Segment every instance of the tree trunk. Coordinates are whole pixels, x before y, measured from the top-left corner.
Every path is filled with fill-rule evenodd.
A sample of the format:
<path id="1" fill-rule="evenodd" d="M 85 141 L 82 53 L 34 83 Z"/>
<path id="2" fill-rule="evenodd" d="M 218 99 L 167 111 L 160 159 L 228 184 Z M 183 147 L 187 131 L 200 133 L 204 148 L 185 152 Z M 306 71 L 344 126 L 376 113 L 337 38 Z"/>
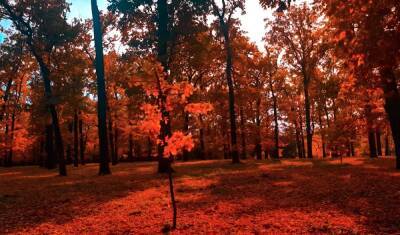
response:
<path id="1" fill-rule="evenodd" d="M 375 132 L 373 126 L 373 121 L 371 116 L 372 114 L 372 109 L 371 105 L 367 104 L 366 106 L 365 104 L 365 114 L 367 121 L 368 140 L 370 153 L 370 157 L 373 158 L 377 157 L 376 145 L 375 136 Z"/>
<path id="2" fill-rule="evenodd" d="M 55 166 L 53 140 L 53 126 L 51 125 L 47 125 L 46 128 L 46 142 L 45 146 L 46 152 L 46 161 L 45 165 L 47 169 L 53 169 L 57 166 Z"/>
<path id="3" fill-rule="evenodd" d="M 391 153 L 389 145 L 389 137 L 387 133 L 385 136 L 385 156 L 390 156 Z"/>
<path id="4" fill-rule="evenodd" d="M 278 121 L 277 104 L 277 98 L 275 95 L 273 89 L 272 91 L 273 95 L 272 96 L 273 100 L 273 104 L 274 122 L 274 138 L 275 146 L 273 152 L 273 158 L 278 159 L 279 159 L 279 126 Z M 272 88 L 272 85 L 271 86 Z"/>
<path id="5" fill-rule="evenodd" d="M 370 157 L 373 158 L 377 157 L 376 144 L 375 139 L 375 135 L 374 131 L 370 129 L 368 132 L 368 140 L 370 153 Z"/>
<path id="6" fill-rule="evenodd" d="M 325 158 L 326 158 L 326 150 L 325 137 L 323 125 L 322 120 L 322 116 L 320 108 L 318 111 L 318 117 L 320 128 L 321 139 L 322 145 L 322 157 Z"/>
<path id="7" fill-rule="evenodd" d="M 168 5 L 167 0 L 157 0 L 157 11 L 158 15 L 157 20 L 157 56 L 159 61 L 163 67 L 163 72 L 168 81 L 168 72 L 169 68 L 168 63 L 168 47 L 169 37 L 168 24 L 169 26 Z M 157 147 L 158 161 L 158 173 L 168 173 L 172 164 L 167 156 L 164 156 L 164 144 L 165 138 L 171 136 L 171 122 L 170 115 L 166 108 L 166 100 L 167 98 L 162 90 L 158 75 L 156 75 L 158 80 L 159 100 L 160 109 L 162 117 L 160 123 L 161 126 L 159 138 L 161 140 Z"/>
<path id="8" fill-rule="evenodd" d="M 230 125 L 231 133 L 230 131 L 231 143 L 231 147 L 232 163 L 239 163 L 240 161 L 238 152 L 237 141 L 237 135 L 235 105 L 235 101 L 234 86 L 232 77 L 233 63 L 233 55 L 231 46 L 229 30 L 229 26 L 225 23 L 223 19 L 220 19 L 220 23 L 224 36 L 224 42 L 226 53 L 226 77 L 228 86 L 229 100 L 229 111 Z"/>
<path id="9" fill-rule="evenodd" d="M 200 121 L 200 125 L 201 125 L 199 130 L 200 146 L 200 159 L 206 160 L 205 159 L 205 140 L 204 133 L 203 122 L 203 118 L 201 114 L 199 117 Z"/>
<path id="10" fill-rule="evenodd" d="M 113 165 L 114 165 L 118 164 L 119 160 L 119 156 L 118 154 L 119 150 L 118 145 L 119 138 L 119 134 L 117 126 L 117 123 L 115 123 L 114 134 L 114 155 L 113 153 L 114 158 Z"/>
<path id="11" fill-rule="evenodd" d="M 170 192 L 171 202 L 173 210 L 173 218 L 172 229 L 176 229 L 177 219 L 177 210 L 175 198 L 174 191 L 173 179 L 172 174 L 172 168 L 169 168 L 168 172 L 169 180 Z"/>
<path id="12" fill-rule="evenodd" d="M 301 149 L 302 157 L 305 158 L 306 158 L 305 145 L 304 139 L 303 124 L 303 119 L 301 113 L 299 114 L 300 120 L 299 119 L 300 127 L 300 135 L 301 145 Z"/>
<path id="13" fill-rule="evenodd" d="M 73 131 L 74 133 L 73 137 L 74 141 L 74 155 L 73 162 L 75 167 L 78 167 L 78 162 L 79 162 L 78 158 L 79 154 L 79 149 L 78 132 L 78 127 L 79 123 L 78 118 L 78 112 L 75 108 L 74 115 Z"/>
<path id="14" fill-rule="evenodd" d="M 308 82 L 305 82 L 304 85 L 304 93 L 305 105 L 306 123 L 306 130 L 307 148 L 307 158 L 311 158 L 310 159 L 313 157 L 312 148 L 312 136 L 311 123 L 310 104 L 309 91 Z"/>
<path id="15" fill-rule="evenodd" d="M 128 161 L 132 161 L 131 162 L 133 161 L 133 138 L 131 132 L 129 135 L 129 140 L 128 155 Z"/>
<path id="16" fill-rule="evenodd" d="M 189 126 L 189 113 L 185 112 L 184 113 L 184 121 L 183 130 L 185 134 L 188 134 Z M 188 161 L 189 159 L 189 152 L 185 149 L 183 152 L 183 161 Z"/>
<path id="17" fill-rule="evenodd" d="M 246 141 L 245 130 L 245 126 L 244 113 L 242 108 L 240 108 L 240 119 L 241 137 L 241 157 L 242 159 L 246 159 L 247 158 Z"/>
<path id="18" fill-rule="evenodd" d="M 261 113 L 260 109 L 261 107 L 261 99 L 262 98 L 258 97 L 256 103 L 256 128 L 257 128 L 256 132 L 255 143 L 255 153 L 257 161 L 262 159 L 262 155 L 261 138 L 261 117 L 260 119 Z"/>
<path id="19" fill-rule="evenodd" d="M 114 165 L 116 164 L 115 159 L 114 152 L 115 154 L 114 136 L 113 133 L 113 124 L 111 116 L 112 115 L 109 115 L 108 122 L 108 129 L 110 153 L 111 161 L 112 161 L 112 165 Z M 110 114 L 110 110 L 108 108 L 108 113 Z"/>
<path id="20" fill-rule="evenodd" d="M 394 142 L 395 147 L 396 163 L 396 169 L 400 169 L 400 95 L 397 86 L 397 80 L 394 73 L 392 69 L 385 69 L 382 72 L 383 85 L 384 84 L 383 88 L 385 96 L 385 110 L 388 116 L 391 128 L 392 135 Z"/>
<path id="21" fill-rule="evenodd" d="M 97 81 L 98 103 L 97 107 L 98 109 L 98 124 L 99 146 L 100 151 L 99 156 L 100 163 L 99 170 L 99 175 L 106 175 L 111 173 L 109 166 L 109 151 L 108 147 L 107 124 L 107 103 L 105 83 L 104 72 L 103 40 L 102 35 L 103 34 L 102 29 L 100 18 L 100 14 L 98 8 L 96 0 L 91 0 L 92 11 L 93 25 L 95 43 L 96 57 L 95 62 Z"/>
<path id="22" fill-rule="evenodd" d="M 382 156 L 382 150 L 381 137 L 381 133 L 379 128 L 377 128 L 376 133 L 375 131 L 376 136 L 377 152 L 378 156 Z"/>
<path id="23" fill-rule="evenodd" d="M 83 121 L 81 117 L 79 120 L 79 138 L 80 160 L 82 165 L 86 164 L 85 163 L 85 146 L 83 132 Z"/>

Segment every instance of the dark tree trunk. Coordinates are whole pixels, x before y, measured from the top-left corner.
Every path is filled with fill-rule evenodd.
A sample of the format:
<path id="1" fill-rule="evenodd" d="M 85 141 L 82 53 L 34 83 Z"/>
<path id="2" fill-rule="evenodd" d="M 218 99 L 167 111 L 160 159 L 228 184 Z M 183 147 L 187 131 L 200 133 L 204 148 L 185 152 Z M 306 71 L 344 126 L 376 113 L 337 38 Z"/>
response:
<path id="1" fill-rule="evenodd" d="M 301 147 L 302 157 L 305 158 L 306 158 L 305 145 L 304 139 L 303 124 L 303 119 L 301 114 L 299 114 L 300 120 L 300 133 Z"/>
<path id="2" fill-rule="evenodd" d="M 277 104 L 277 98 L 272 90 L 273 95 L 272 96 L 273 100 L 273 104 L 274 122 L 274 138 L 275 146 L 273 150 L 273 158 L 278 159 L 279 159 L 279 126 L 278 121 Z M 272 85 L 271 86 L 272 88 Z"/>
<path id="3" fill-rule="evenodd" d="M 115 165 L 116 164 L 115 159 L 114 152 L 115 154 L 114 136 L 113 133 L 113 124 L 112 120 L 111 115 L 109 115 L 108 123 L 108 127 L 109 141 L 110 153 L 112 164 L 113 165 Z M 110 114 L 110 112 L 108 108 L 108 113 Z"/>
<path id="4" fill-rule="evenodd" d="M 107 103 L 105 83 L 104 72 L 103 40 L 102 35 L 102 27 L 100 19 L 100 15 L 97 4 L 97 0 L 91 0 L 92 11 L 93 25 L 95 43 L 96 57 L 95 62 L 97 81 L 98 105 L 98 124 L 99 146 L 100 151 L 99 152 L 100 167 L 99 168 L 99 175 L 106 175 L 111 173 L 109 166 L 109 151 L 108 147 L 107 124 Z"/>
<path id="5" fill-rule="evenodd" d="M 183 130 L 185 134 L 188 134 L 189 126 L 189 113 L 185 112 L 184 113 L 184 121 Z M 183 152 L 183 161 L 188 161 L 189 159 L 189 152 L 185 149 Z"/>
<path id="6" fill-rule="evenodd" d="M 257 131 L 256 129 L 255 146 L 255 153 L 257 161 L 262 159 L 262 155 L 261 138 L 261 117 L 260 119 L 261 113 L 260 109 L 261 107 L 261 99 L 262 98 L 258 97 L 256 103 L 256 125 Z"/>
<path id="7" fill-rule="evenodd" d="M 176 229 L 177 219 L 177 210 L 175 198 L 174 189 L 172 173 L 173 173 L 172 168 L 169 168 L 168 173 L 169 178 L 170 194 L 171 202 L 173 210 L 173 218 L 172 229 Z"/>
<path id="8" fill-rule="evenodd" d="M 381 133 L 379 129 L 377 129 L 376 132 L 376 136 L 377 152 L 378 156 L 382 156 L 382 150 L 381 137 Z"/>
<path id="9" fill-rule="evenodd" d="M 385 136 L 385 156 L 390 156 L 391 153 L 390 148 L 389 141 L 389 137 L 387 133 Z"/>
<path id="10" fill-rule="evenodd" d="M 205 140 L 203 124 L 203 118 L 201 114 L 199 118 L 200 120 L 200 125 L 201 125 L 199 130 L 200 146 L 200 159 L 205 159 Z"/>
<path id="11" fill-rule="evenodd" d="M 372 113 L 372 109 L 371 105 L 367 104 L 365 107 L 365 114 L 367 121 L 368 139 L 370 153 L 370 157 L 373 158 L 377 157 L 376 142 L 375 135 L 375 131 L 373 127 Z"/>
<path id="12" fill-rule="evenodd" d="M 78 132 L 78 127 L 79 123 L 78 118 L 78 112 L 76 109 L 74 112 L 73 133 L 74 132 L 73 138 L 74 140 L 74 153 L 73 162 L 75 167 L 79 167 L 78 166 L 79 158 L 78 160 L 79 153 L 79 149 Z"/>
<path id="13" fill-rule="evenodd" d="M 147 155 L 148 159 L 151 159 L 152 157 L 152 151 L 153 147 L 152 142 L 150 137 L 148 137 L 147 142 Z"/>
<path id="14" fill-rule="evenodd" d="M 53 169 L 56 167 L 55 164 L 54 154 L 53 135 L 53 126 L 51 125 L 47 125 L 46 128 L 46 142 L 45 146 L 46 152 L 46 161 L 45 165 L 47 169 Z"/>
<path id="15" fill-rule="evenodd" d="M 352 158 L 353 157 L 355 156 L 355 150 L 353 141 L 350 142 L 350 149 Z"/>
<path id="16" fill-rule="evenodd" d="M 119 150 L 118 145 L 119 138 L 119 134 L 117 126 L 117 123 L 115 123 L 114 134 L 114 152 L 113 157 L 114 155 L 113 165 L 114 165 L 118 164 L 119 160 L 119 156 L 118 154 Z"/>
<path id="17" fill-rule="evenodd" d="M 79 140 L 80 160 L 82 165 L 86 164 L 85 163 L 85 144 L 83 132 L 83 121 L 81 117 L 79 120 Z"/>
<path id="18" fill-rule="evenodd" d="M 303 157 L 302 153 L 302 149 L 301 146 L 302 148 L 300 137 L 300 133 L 297 120 L 295 120 L 295 134 L 296 140 L 297 154 L 299 158 L 302 158 Z"/>
<path id="19" fill-rule="evenodd" d="M 309 86 L 308 82 L 305 82 L 304 85 L 304 95 L 305 105 L 306 123 L 306 130 L 307 148 L 307 158 L 311 158 L 310 159 L 313 157 L 312 148 L 312 139 L 311 120 L 310 107 Z"/>
<path id="20" fill-rule="evenodd" d="M 373 130 L 371 128 L 368 132 L 368 140 L 370 153 L 370 157 L 373 158 L 377 157 L 376 144 L 375 138 L 375 134 Z"/>
<path id="21" fill-rule="evenodd" d="M 242 159 L 246 159 L 247 157 L 246 143 L 245 126 L 244 113 L 242 107 L 240 110 L 240 119 L 241 137 L 241 157 Z"/>
<path id="22" fill-rule="evenodd" d="M 168 48 L 169 36 L 168 25 L 170 21 L 168 14 L 168 0 L 158 0 L 157 3 L 157 44 L 157 56 L 159 61 L 163 67 L 163 72 L 168 81 L 168 72 L 169 68 L 168 63 Z M 166 97 L 161 87 L 161 82 L 159 79 L 158 75 L 156 75 L 158 80 L 159 100 L 159 104 L 162 117 L 160 122 L 161 128 L 159 138 L 163 142 L 167 136 L 171 136 L 171 124 L 170 115 L 166 108 Z M 158 151 L 157 150 L 159 164 L 158 165 L 158 173 L 168 173 L 171 167 L 171 163 L 168 156 L 164 156 L 164 144 L 160 142 L 157 147 Z"/>
<path id="23" fill-rule="evenodd" d="M 230 125 L 231 133 L 230 131 L 231 143 L 231 147 L 232 163 L 239 163 L 240 161 L 238 152 L 237 141 L 236 115 L 235 110 L 235 101 L 234 86 L 232 77 L 233 65 L 233 56 L 230 39 L 229 27 L 224 20 L 220 18 L 220 25 L 224 35 L 224 42 L 226 54 L 226 77 L 228 86 L 229 100 L 229 111 Z"/>
<path id="24" fill-rule="evenodd" d="M 383 88 L 385 96 L 385 110 L 388 116 L 391 128 L 392 136 L 394 141 L 396 160 L 396 169 L 400 169 L 400 95 L 397 86 L 397 82 L 398 82 L 392 69 L 384 69 L 382 72 L 383 85 L 384 84 Z"/>
<path id="25" fill-rule="evenodd" d="M 131 132 L 129 135 L 129 140 L 128 155 L 128 161 L 133 161 L 133 138 Z"/>
<path id="26" fill-rule="evenodd" d="M 324 129 L 322 121 L 322 117 L 321 110 L 318 111 L 318 116 L 320 128 L 321 139 L 322 145 L 322 157 L 325 158 L 326 158 L 326 149 L 325 138 Z"/>

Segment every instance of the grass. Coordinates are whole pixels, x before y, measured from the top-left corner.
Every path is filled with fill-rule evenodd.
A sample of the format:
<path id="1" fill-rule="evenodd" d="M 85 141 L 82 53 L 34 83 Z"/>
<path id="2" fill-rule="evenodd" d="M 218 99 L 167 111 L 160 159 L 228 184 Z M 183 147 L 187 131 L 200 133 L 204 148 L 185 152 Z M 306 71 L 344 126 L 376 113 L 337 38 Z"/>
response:
<path id="1" fill-rule="evenodd" d="M 268 161 L 245 161 L 244 164 L 233 165 L 228 161 L 203 161 L 174 164 L 175 172 L 175 183 L 178 211 L 178 228 L 173 232 L 183 234 L 200 232 L 215 233 L 255 233 L 290 234 L 297 233 L 360 234 L 384 234 L 400 232 L 400 206 L 400 172 L 393 170 L 394 159 L 383 159 L 345 158 L 342 165 L 339 160 L 282 160 L 279 164 Z M 156 163 L 123 163 L 112 168 L 113 175 L 107 176 L 97 176 L 97 165 L 90 164 L 76 168 L 69 166 L 69 177 L 59 177 L 55 171 L 49 171 L 35 167 L 18 167 L 0 170 L 0 233 L 35 234 L 75 234 L 79 233 L 96 234 L 150 234 L 159 233 L 165 224 L 170 223 L 172 215 L 169 198 L 167 176 L 156 174 Z"/>

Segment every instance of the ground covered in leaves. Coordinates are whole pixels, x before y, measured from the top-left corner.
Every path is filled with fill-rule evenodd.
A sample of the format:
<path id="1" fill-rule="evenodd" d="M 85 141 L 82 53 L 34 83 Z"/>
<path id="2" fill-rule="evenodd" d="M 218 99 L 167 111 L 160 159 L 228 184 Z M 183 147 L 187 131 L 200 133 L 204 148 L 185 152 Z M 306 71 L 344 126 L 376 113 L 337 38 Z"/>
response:
<path id="1" fill-rule="evenodd" d="M 342 164 L 338 161 L 317 161 L 284 160 L 279 162 L 263 161 L 247 161 L 239 165 L 233 165 L 226 161 L 210 161 L 179 163 L 175 164 L 175 182 L 178 211 L 178 228 L 173 233 L 184 234 L 199 232 L 252 234 L 257 233 L 290 234 L 294 233 L 375 234 L 400 233 L 400 172 L 393 169 L 394 159 L 380 159 L 346 158 Z M 57 173 L 34 167 L 18 167 L 7 169 L 0 169 L 0 233 L 59 234 L 149 234 L 160 233 L 163 227 L 171 221 L 171 212 L 167 176 L 155 174 L 156 163 L 126 163 L 112 168 L 113 174 L 109 176 L 97 176 L 97 165 L 90 164 L 79 168 L 69 167 L 69 177 L 58 177 Z"/>

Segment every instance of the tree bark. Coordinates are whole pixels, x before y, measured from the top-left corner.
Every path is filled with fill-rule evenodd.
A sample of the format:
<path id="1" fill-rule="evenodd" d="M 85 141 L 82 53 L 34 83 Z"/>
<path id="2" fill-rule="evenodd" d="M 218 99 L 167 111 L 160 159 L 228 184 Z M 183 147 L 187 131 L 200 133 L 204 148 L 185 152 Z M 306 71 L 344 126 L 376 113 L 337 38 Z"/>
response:
<path id="1" fill-rule="evenodd" d="M 262 155 L 261 138 L 261 120 L 260 115 L 261 117 L 261 110 L 260 112 L 261 106 L 261 99 L 262 98 L 258 97 L 256 103 L 256 129 L 257 127 L 255 140 L 255 153 L 257 161 L 262 159 Z"/>
<path id="2" fill-rule="evenodd" d="M 378 157 L 379 156 L 382 156 L 382 150 L 381 137 L 381 133 L 379 128 L 377 128 L 375 133 L 376 135 L 377 152 Z"/>
<path id="3" fill-rule="evenodd" d="M 74 153 L 73 162 L 75 167 L 79 167 L 78 166 L 79 158 L 78 160 L 79 153 L 79 149 L 78 132 L 78 127 L 79 123 L 78 118 L 78 112 L 75 108 L 74 115 L 73 131 L 74 133 L 73 137 L 74 141 Z"/>
<path id="4" fill-rule="evenodd" d="M 85 165 L 85 144 L 83 132 L 83 122 L 82 118 L 79 118 L 79 140 L 80 160 L 82 165 Z"/>
<path id="5" fill-rule="evenodd" d="M 220 18 L 220 23 L 224 36 L 224 42 L 226 54 L 226 77 L 228 86 L 229 100 L 229 109 L 230 127 L 231 131 L 230 135 L 231 139 L 231 147 L 232 163 L 240 163 L 237 144 L 237 135 L 236 120 L 235 105 L 235 101 L 234 86 L 232 77 L 233 63 L 233 56 L 230 39 L 229 27 L 224 20 Z"/>
<path id="6" fill-rule="evenodd" d="M 53 169 L 57 166 L 55 166 L 53 140 L 54 142 L 53 135 L 53 126 L 51 125 L 47 125 L 46 128 L 46 142 L 45 146 L 46 154 L 46 161 L 45 165 L 47 169 Z"/>
<path id="7" fill-rule="evenodd" d="M 129 140 L 128 155 L 128 161 L 133 161 L 133 138 L 131 132 L 129 135 Z"/>
<path id="8" fill-rule="evenodd" d="M 169 68 L 168 63 L 168 49 L 169 35 L 168 26 L 169 22 L 168 9 L 168 5 L 167 0 L 158 0 L 157 3 L 157 44 L 157 56 L 159 61 L 163 67 L 163 72 L 168 81 L 168 72 Z M 167 98 L 162 89 L 161 86 L 158 75 L 156 74 L 159 85 L 158 84 L 159 96 L 159 106 L 161 113 L 162 118 L 160 122 L 161 128 L 159 138 L 161 140 L 157 147 L 158 147 L 158 173 L 168 173 L 172 164 L 167 156 L 164 156 L 164 144 L 165 138 L 171 136 L 171 124 L 170 115 L 166 108 L 166 100 Z"/>
<path id="9" fill-rule="evenodd" d="M 107 103 L 105 83 L 104 72 L 103 37 L 100 15 L 97 4 L 97 0 L 91 0 L 92 13 L 95 44 L 96 57 L 95 62 L 97 81 L 98 105 L 97 103 L 98 113 L 98 124 L 99 146 L 100 151 L 99 156 L 100 163 L 99 170 L 99 175 L 106 175 L 111 173 L 109 166 L 109 151 L 108 147 L 107 124 Z"/>
<path id="10" fill-rule="evenodd" d="M 241 157 L 242 159 L 246 159 L 247 157 L 246 143 L 245 126 L 244 113 L 242 108 L 240 108 L 240 123 L 241 133 Z"/>
<path id="11" fill-rule="evenodd" d="M 394 73 L 393 69 L 384 69 L 381 74 L 383 81 L 383 87 L 385 99 L 385 110 L 388 116 L 391 128 L 392 136 L 394 141 L 396 160 L 396 169 L 400 169 L 400 95 L 397 86 L 397 80 Z"/>
<path id="12" fill-rule="evenodd" d="M 308 82 L 304 82 L 304 98 L 305 104 L 306 124 L 306 129 L 307 149 L 307 158 L 313 158 L 312 141 L 311 119 L 310 108 L 309 86 Z"/>

